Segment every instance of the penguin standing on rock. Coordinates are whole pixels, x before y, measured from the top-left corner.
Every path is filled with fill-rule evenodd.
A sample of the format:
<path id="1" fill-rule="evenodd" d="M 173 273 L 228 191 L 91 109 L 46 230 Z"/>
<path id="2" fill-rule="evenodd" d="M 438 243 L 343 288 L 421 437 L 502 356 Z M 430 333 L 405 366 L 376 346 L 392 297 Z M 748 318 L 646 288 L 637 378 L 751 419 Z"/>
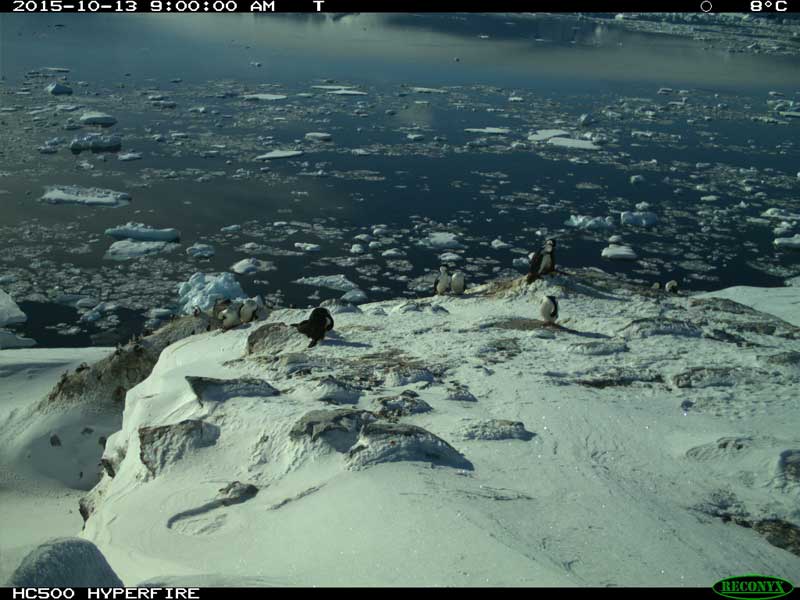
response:
<path id="1" fill-rule="evenodd" d="M 556 297 L 547 295 L 543 299 L 540 308 L 540 314 L 544 322 L 548 324 L 553 324 L 558 318 L 558 303 Z"/>
<path id="2" fill-rule="evenodd" d="M 259 308 L 259 304 L 257 300 L 251 298 L 244 301 L 241 306 L 239 311 L 240 323 L 248 323 L 257 319 L 257 313 Z"/>
<path id="3" fill-rule="evenodd" d="M 308 348 L 314 347 L 320 341 L 324 339 L 326 332 L 332 330 L 334 326 L 334 321 L 329 311 L 324 308 L 319 307 L 314 309 L 308 319 L 296 324 L 290 325 L 296 328 L 299 332 L 311 338 Z"/>
<path id="4" fill-rule="evenodd" d="M 528 283 L 532 283 L 542 275 L 551 273 L 555 271 L 555 258 L 554 251 L 556 243 L 555 239 L 548 239 L 541 250 L 534 252 L 530 259 L 529 270 L 526 279 Z"/>
<path id="5" fill-rule="evenodd" d="M 437 277 L 434 283 L 434 295 L 443 295 L 447 292 L 450 287 L 451 278 L 450 277 L 445 266 L 440 266 L 440 273 Z"/>

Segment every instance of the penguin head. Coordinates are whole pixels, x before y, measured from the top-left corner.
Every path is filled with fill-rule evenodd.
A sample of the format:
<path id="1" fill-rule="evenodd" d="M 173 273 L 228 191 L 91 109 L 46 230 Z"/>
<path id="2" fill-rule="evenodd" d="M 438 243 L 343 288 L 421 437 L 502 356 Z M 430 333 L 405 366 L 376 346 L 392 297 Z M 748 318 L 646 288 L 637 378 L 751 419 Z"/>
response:
<path id="1" fill-rule="evenodd" d="M 447 273 L 447 267 L 445 266 L 440 266 L 440 273 L 445 274 Z"/>
<path id="2" fill-rule="evenodd" d="M 556 240 L 552 238 L 545 240 L 545 246 L 549 246 L 554 249 L 556 245 Z"/>

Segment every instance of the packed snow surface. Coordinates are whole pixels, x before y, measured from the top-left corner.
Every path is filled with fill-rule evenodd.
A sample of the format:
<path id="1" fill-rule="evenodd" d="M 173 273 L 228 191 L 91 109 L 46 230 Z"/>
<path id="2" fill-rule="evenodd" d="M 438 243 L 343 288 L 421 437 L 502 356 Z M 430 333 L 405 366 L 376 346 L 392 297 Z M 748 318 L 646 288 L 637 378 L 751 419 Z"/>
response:
<path id="1" fill-rule="evenodd" d="M 733 573 L 762 572 L 790 579 L 800 568 L 800 556 L 777 546 L 790 543 L 798 483 L 797 327 L 724 298 L 667 294 L 587 268 L 525 284 L 523 279 L 499 281 L 469 289 L 463 296 L 392 300 L 351 308 L 331 306 L 336 325 L 316 347 L 308 349 L 308 338 L 287 325 L 308 318 L 309 310 L 276 309 L 266 320 L 224 331 L 203 328 L 163 349 L 149 376 L 126 393 L 120 422 L 103 447 L 97 444 L 93 413 L 51 402 L 46 412 L 35 409 L 63 368 L 45 367 L 50 350 L 0 358 L 1 411 L 29 406 L 0 422 L 1 473 L 25 475 L 2 480 L 12 516 L 0 544 L 17 539 L 35 543 L 31 528 L 15 525 L 30 505 L 19 486 L 44 485 L 55 461 L 63 478 L 80 468 L 92 482 L 81 493 L 87 520 L 80 537 L 94 542 L 126 586 L 146 581 L 282 582 L 287 585 L 702 586 Z M 181 292 L 190 306 L 215 286 L 229 297 L 234 277 L 196 274 Z M 543 295 L 558 297 L 561 317 L 554 327 L 536 320 Z M 36 511 L 42 537 L 53 536 L 45 522 L 62 501 L 54 499 Z M 71 463 L 73 448 L 96 448 Z M 761 290 L 767 307 L 774 289 Z M 785 304 L 800 323 L 797 305 Z"/>

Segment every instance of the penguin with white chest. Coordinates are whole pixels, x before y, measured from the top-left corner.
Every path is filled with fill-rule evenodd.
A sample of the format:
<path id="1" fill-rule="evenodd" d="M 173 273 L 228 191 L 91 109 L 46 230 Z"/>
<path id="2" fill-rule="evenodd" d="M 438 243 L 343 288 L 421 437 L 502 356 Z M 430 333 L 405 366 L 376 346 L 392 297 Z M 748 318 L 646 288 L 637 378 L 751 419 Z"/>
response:
<path id="1" fill-rule="evenodd" d="M 434 295 L 444 295 L 448 290 L 450 288 L 451 278 L 445 266 L 440 266 L 440 273 L 437 277 L 434 283 Z"/>
<path id="2" fill-rule="evenodd" d="M 241 320 L 240 313 L 243 303 L 239 302 L 233 302 L 221 312 L 220 317 L 222 323 L 221 327 L 223 331 L 226 331 L 241 324 Z"/>
<path id="3" fill-rule="evenodd" d="M 529 267 L 529 271 L 527 275 L 527 283 L 531 283 L 543 275 L 551 273 L 555 271 L 555 256 L 554 252 L 556 244 L 555 239 L 547 239 L 542 249 L 537 251 L 531 255 Z"/>
<path id="4" fill-rule="evenodd" d="M 540 307 L 540 314 L 544 322 L 548 324 L 554 324 L 559 315 L 558 300 L 553 296 L 548 295 L 543 298 Z"/>
<path id="5" fill-rule="evenodd" d="M 452 276 L 450 284 L 451 289 L 452 293 L 456 295 L 460 295 L 464 293 L 465 287 L 465 274 L 461 271 L 455 271 Z"/>

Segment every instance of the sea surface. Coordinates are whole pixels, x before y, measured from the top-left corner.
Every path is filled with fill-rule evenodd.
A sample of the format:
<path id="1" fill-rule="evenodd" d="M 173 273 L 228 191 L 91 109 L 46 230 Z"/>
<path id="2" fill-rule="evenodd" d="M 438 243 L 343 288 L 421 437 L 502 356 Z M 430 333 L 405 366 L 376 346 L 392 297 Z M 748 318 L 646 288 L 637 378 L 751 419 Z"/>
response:
<path id="1" fill-rule="evenodd" d="M 524 273 L 527 254 L 556 236 L 560 267 L 592 266 L 650 284 L 676 279 L 686 292 L 740 285 L 776 286 L 800 271 L 800 253 L 775 248 L 774 239 L 800 233 L 798 218 L 763 217 L 770 207 L 800 214 L 800 122 L 779 112 L 798 109 L 798 59 L 736 52 L 685 37 L 627 31 L 616 23 L 561 16 L 443 14 L 233 15 L 125 14 L 1 14 L 0 23 L 0 287 L 12 294 L 29 319 L 14 329 L 45 346 L 113 345 L 158 324 L 147 312 L 155 308 L 177 309 L 177 286 L 196 272 L 220 273 L 246 257 L 268 261 L 267 271 L 236 276 L 247 294 L 259 294 L 280 305 L 310 307 L 344 292 L 294 283 L 301 277 L 344 274 L 372 300 L 430 294 L 430 278 L 442 264 L 465 270 L 469 286 L 499 276 Z M 130 222 L 181 230 L 181 243 L 162 253 L 125 261 L 109 260 L 106 229 Z M 45 187 L 65 184 L 129 192 L 133 201 L 119 208 L 41 203 Z M 117 152 L 70 152 L 70 140 L 91 131 L 121 136 L 122 152 L 139 151 L 141 160 L 119 161 Z M 527 139 L 531 131 L 562 129 L 572 138 L 591 139 L 597 150 L 569 149 Z M 64 129 L 89 108 L 113 115 L 118 122 L 111 128 Z M 638 261 L 610 261 L 600 256 L 614 234 L 637 253 Z M 83 297 L 116 305 L 97 321 L 80 320 L 88 309 L 74 306 Z M 621 226 L 621 211 L 653 212 L 659 221 L 651 227 Z M 582 230 L 564 224 L 573 215 L 612 218 L 609 228 Z M 432 248 L 426 241 L 432 231 L 456 234 L 459 248 Z M 254 157 L 276 149 L 303 150 L 297 158 L 259 161 Z M 185 252 L 194 243 L 212 244 L 215 257 L 199 261 Z M 56 80 L 73 88 L 73 95 L 53 97 L 43 89 Z M 243 96 L 259 92 L 286 97 L 252 102 Z M 308 132 L 331 133 L 330 143 L 307 140 Z M 298 251 L 298 242 L 319 244 L 320 252 Z M 332 95 L 335 85 L 361 94 Z M 506 132 L 467 131 L 491 127 Z M 381 255 L 395 247 L 400 257 Z"/>

